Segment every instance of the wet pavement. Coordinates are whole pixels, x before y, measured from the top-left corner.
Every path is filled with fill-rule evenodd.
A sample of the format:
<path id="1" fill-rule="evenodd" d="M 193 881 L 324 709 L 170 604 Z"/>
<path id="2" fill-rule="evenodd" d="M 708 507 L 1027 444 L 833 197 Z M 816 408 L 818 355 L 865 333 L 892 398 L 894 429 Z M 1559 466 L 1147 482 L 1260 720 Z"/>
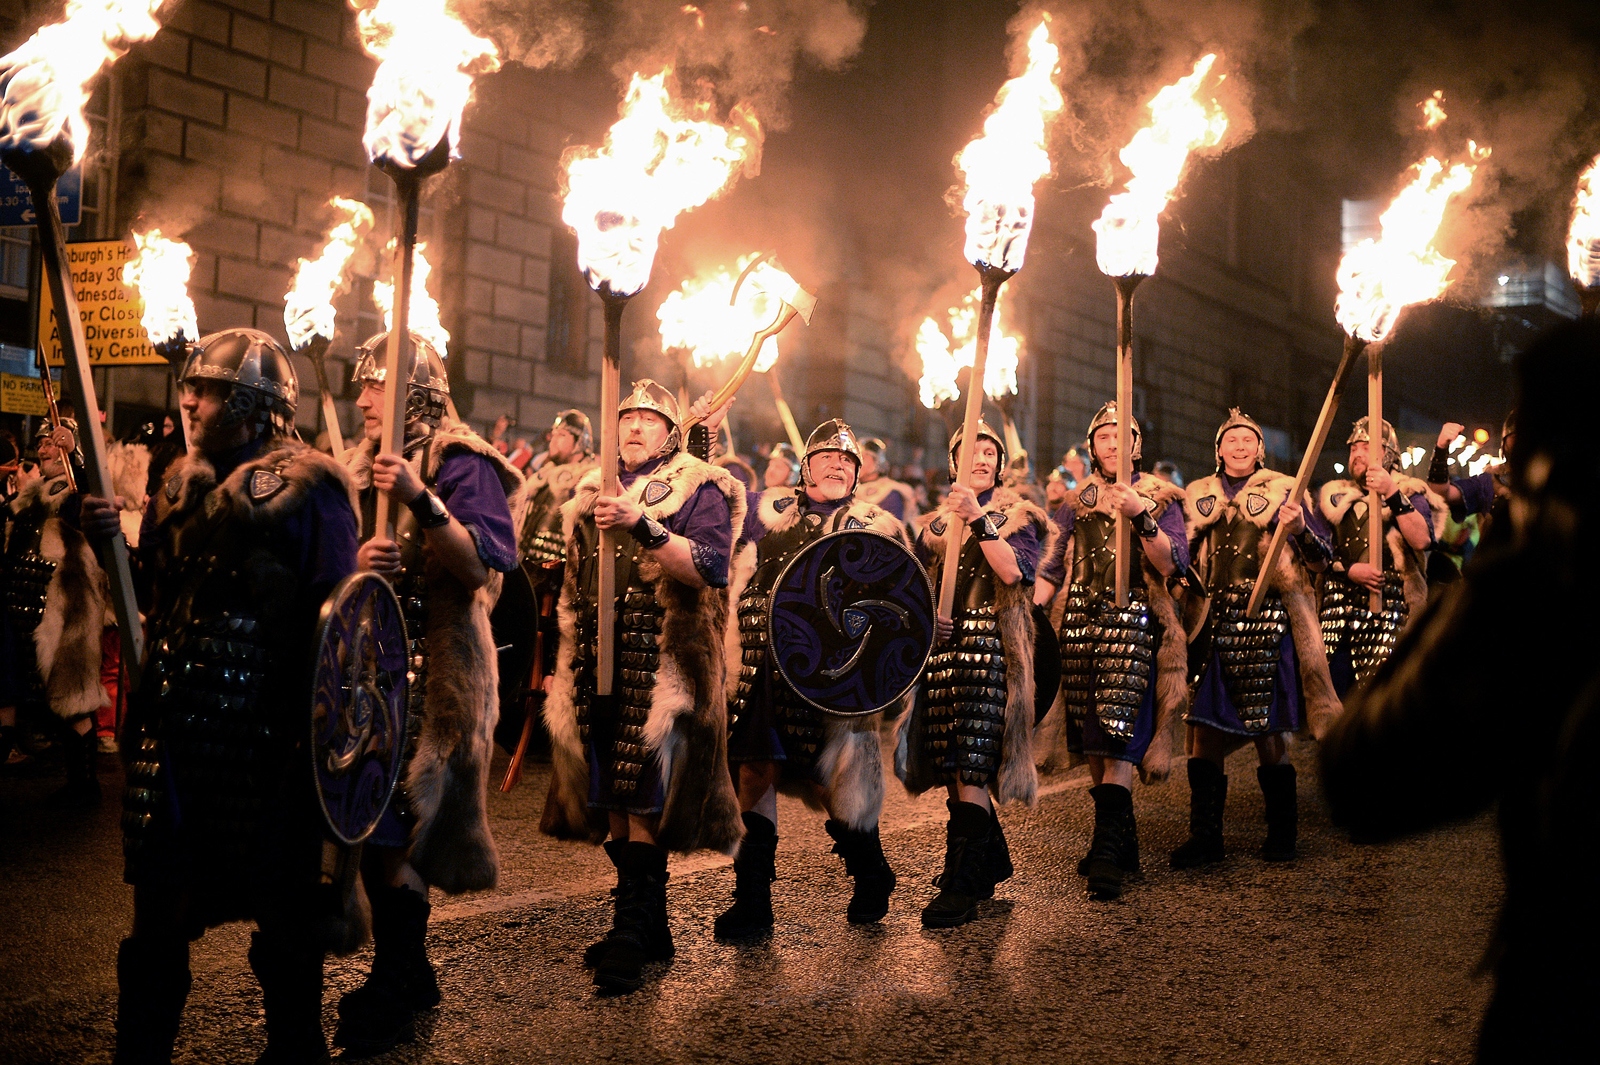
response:
<path id="1" fill-rule="evenodd" d="M 965 928 L 925 931 L 918 919 L 943 856 L 943 798 L 910 799 L 891 779 L 883 822 L 885 850 L 901 881 L 880 926 L 850 927 L 842 916 L 850 885 L 816 814 L 782 799 L 773 937 L 745 946 L 719 944 L 709 933 L 733 886 L 728 859 L 702 856 L 673 860 L 668 895 L 678 956 L 633 996 L 596 997 L 578 954 L 608 927 L 612 868 L 598 849 L 546 840 L 536 830 L 548 770 L 535 765 L 513 793 L 491 795 L 491 813 L 504 867 L 498 891 L 436 901 L 429 941 L 446 1001 L 426 1018 L 418 1042 L 368 1062 L 930 1062 L 1441 1063 L 1469 1061 L 1488 982 L 1473 976 L 1500 900 L 1497 844 L 1489 818 L 1395 845 L 1355 846 L 1330 826 L 1315 785 L 1312 749 L 1294 751 L 1300 770 L 1301 858 L 1275 866 L 1255 856 L 1264 830 L 1251 753 L 1229 760 L 1228 861 L 1204 871 L 1171 872 L 1165 855 L 1187 835 L 1187 788 L 1181 778 L 1134 790 L 1146 871 L 1115 904 L 1089 901 L 1073 868 L 1087 846 L 1093 818 L 1082 768 L 1043 775 L 1039 806 L 1001 811 L 1018 872 Z M 54 779 L 0 779 L 0 1063 L 109 1062 L 115 1001 L 114 952 L 130 921 L 131 893 L 121 882 L 114 772 L 106 767 L 107 804 L 86 814 L 55 811 L 42 803 Z M 253 1062 L 264 1045 L 259 992 L 245 962 L 248 928 L 234 925 L 208 933 L 194 949 L 194 985 L 174 1060 L 195 1063 Z M 337 996 L 361 982 L 370 953 L 329 961 L 325 1005 L 329 1033 Z"/>

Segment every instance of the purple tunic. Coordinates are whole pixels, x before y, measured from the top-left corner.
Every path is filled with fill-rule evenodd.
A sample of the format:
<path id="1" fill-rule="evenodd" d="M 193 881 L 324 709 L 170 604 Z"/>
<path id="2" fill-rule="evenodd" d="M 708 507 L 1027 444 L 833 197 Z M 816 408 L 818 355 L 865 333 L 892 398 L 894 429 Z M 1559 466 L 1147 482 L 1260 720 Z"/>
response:
<path id="1" fill-rule="evenodd" d="M 1487 469 L 1476 475 L 1452 481 L 1453 485 L 1459 490 L 1462 496 L 1461 504 L 1451 506 L 1452 517 L 1459 523 L 1469 515 L 1489 512 L 1495 498 L 1495 487 L 1494 474 Z"/>
<path id="2" fill-rule="evenodd" d="M 1040 568 L 1038 578 L 1059 590 L 1067 580 L 1066 553 L 1072 542 L 1072 534 L 1075 524 L 1075 515 L 1070 499 L 1060 506 L 1051 519 L 1060 533 L 1055 539 L 1053 549 Z M 1178 572 L 1185 570 L 1190 562 L 1189 548 L 1185 531 L 1184 514 L 1181 506 L 1169 505 L 1156 521 L 1158 526 L 1166 535 L 1174 549 Z M 1153 475 L 1141 472 L 1133 479 L 1135 485 Z"/>
<path id="3" fill-rule="evenodd" d="M 904 512 L 905 508 L 904 496 L 898 491 L 890 491 L 881 499 L 877 505 L 901 521 L 905 521 L 906 516 Z"/>
<path id="4" fill-rule="evenodd" d="M 480 560 L 487 568 L 508 573 L 517 563 L 516 543 L 506 492 L 490 459 L 471 451 L 461 450 L 448 455 L 441 464 L 433 486 L 434 491 L 451 515 L 464 526 L 473 539 Z"/>
<path id="5" fill-rule="evenodd" d="M 1267 712 L 1268 724 L 1266 730 L 1254 733 L 1248 730 L 1228 694 L 1218 653 L 1212 653 L 1205 663 L 1199 679 L 1192 690 L 1189 710 L 1185 716 L 1186 723 L 1209 727 L 1229 734 L 1254 737 L 1299 730 L 1304 720 L 1305 711 L 1292 632 L 1286 629 L 1280 644 L 1273 696 Z M 1326 546 L 1331 540 L 1331 528 L 1315 507 L 1302 506 L 1308 531 Z M 1220 479 L 1227 499 L 1231 501 L 1249 478 L 1233 479 L 1224 474 Z M 1276 514 L 1267 528 L 1276 528 Z"/>

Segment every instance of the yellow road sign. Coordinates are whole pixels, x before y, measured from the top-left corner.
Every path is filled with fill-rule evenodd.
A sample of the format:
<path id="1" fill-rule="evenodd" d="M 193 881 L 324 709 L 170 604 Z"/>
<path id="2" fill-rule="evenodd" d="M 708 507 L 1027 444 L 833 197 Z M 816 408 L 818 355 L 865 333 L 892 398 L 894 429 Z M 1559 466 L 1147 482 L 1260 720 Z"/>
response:
<path id="1" fill-rule="evenodd" d="M 43 393 L 41 380 L 37 378 L 0 372 L 0 412 L 38 416 L 47 415 L 47 405 Z"/>
<path id="2" fill-rule="evenodd" d="M 116 240 L 70 243 L 65 247 L 86 339 L 88 361 L 93 365 L 165 364 L 167 359 L 155 352 L 141 323 L 143 304 L 136 290 L 122 283 L 123 265 L 138 254 L 132 242 Z M 48 284 L 41 284 L 37 329 L 38 343 L 48 365 L 61 367 L 63 360 L 52 295 Z"/>

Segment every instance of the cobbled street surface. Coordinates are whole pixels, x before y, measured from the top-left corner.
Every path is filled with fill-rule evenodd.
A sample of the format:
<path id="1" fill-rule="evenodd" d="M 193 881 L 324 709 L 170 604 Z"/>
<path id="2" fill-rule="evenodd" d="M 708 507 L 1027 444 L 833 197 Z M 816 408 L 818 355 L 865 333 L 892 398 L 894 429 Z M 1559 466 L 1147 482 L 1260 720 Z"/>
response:
<path id="1" fill-rule="evenodd" d="M 965 928 L 927 932 L 917 918 L 943 859 L 943 797 L 909 798 L 891 778 L 883 821 L 885 850 L 901 881 L 883 924 L 857 929 L 842 919 L 850 885 L 816 814 L 790 799 L 781 800 L 775 935 L 750 945 L 721 945 L 709 933 L 713 917 L 729 903 L 733 876 L 725 857 L 674 859 L 668 897 L 678 955 L 633 996 L 596 997 L 578 953 L 608 927 L 612 869 L 600 850 L 548 840 L 536 832 L 548 767 L 532 766 L 515 792 L 491 794 L 490 807 L 504 872 L 497 891 L 435 902 L 429 942 L 446 1000 L 424 1020 L 418 1042 L 369 1061 L 379 1064 L 435 1062 L 928 1062 L 1441 1063 L 1469 1061 L 1489 982 L 1475 975 L 1500 897 L 1497 844 L 1489 817 L 1394 845 L 1356 846 L 1330 825 L 1316 785 L 1313 748 L 1295 749 L 1300 772 L 1301 858 L 1284 866 L 1261 862 L 1262 806 L 1250 751 L 1229 760 L 1228 861 L 1206 871 L 1173 873 L 1165 857 L 1187 834 L 1187 791 L 1180 758 L 1172 781 L 1134 790 L 1146 871 L 1115 904 L 1089 901 L 1074 869 L 1093 827 L 1084 769 L 1044 773 L 1038 808 L 1001 811 L 1018 872 Z M 42 801 L 60 778 L 0 778 L 0 1062 L 89 1064 L 110 1061 L 115 1003 L 114 953 L 131 920 L 131 891 L 121 883 L 116 773 L 105 759 L 106 804 L 89 814 L 54 811 Z M 245 962 L 248 928 L 234 925 L 209 932 L 194 949 L 194 985 L 174 1060 L 211 1065 L 253 1062 L 265 1044 L 258 990 Z M 324 1017 L 331 1035 L 336 997 L 361 982 L 369 951 L 328 962 Z"/>

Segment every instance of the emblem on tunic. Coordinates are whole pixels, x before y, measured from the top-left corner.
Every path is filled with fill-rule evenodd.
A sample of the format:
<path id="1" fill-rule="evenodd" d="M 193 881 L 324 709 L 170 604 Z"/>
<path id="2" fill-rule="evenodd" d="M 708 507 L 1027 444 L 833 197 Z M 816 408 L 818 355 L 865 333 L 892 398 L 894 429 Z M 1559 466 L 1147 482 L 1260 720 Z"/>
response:
<path id="1" fill-rule="evenodd" d="M 1098 486 L 1094 484 L 1088 484 L 1080 493 L 1080 499 L 1083 506 L 1091 508 L 1095 506 L 1098 495 Z"/>
<path id="2" fill-rule="evenodd" d="M 1252 494 L 1246 497 L 1245 505 L 1247 513 L 1252 517 L 1258 517 L 1267 509 L 1269 502 L 1265 496 L 1260 494 Z"/>
<path id="3" fill-rule="evenodd" d="M 60 480 L 50 486 L 49 491 L 49 495 L 53 496 L 58 494 L 65 490 L 68 483 L 64 480 Z"/>
<path id="4" fill-rule="evenodd" d="M 1330 498 L 1330 507 L 1337 508 L 1348 493 L 1342 492 L 1335 492 Z"/>
<path id="5" fill-rule="evenodd" d="M 992 511 L 987 513 L 988 522 L 992 532 L 996 534 L 1005 526 L 1008 520 L 1008 514 L 1003 511 Z"/>
<path id="6" fill-rule="evenodd" d="M 849 530 L 860 529 L 864 529 L 868 526 L 857 518 L 853 516 L 849 516 L 844 523 L 844 528 Z"/>
<path id="7" fill-rule="evenodd" d="M 774 502 L 773 507 L 774 511 L 781 514 L 794 504 L 796 500 L 794 496 L 787 496 Z"/>
<path id="8" fill-rule="evenodd" d="M 943 535 L 946 528 L 946 522 L 941 518 L 936 518 L 930 524 L 930 531 L 937 535 Z"/>
<path id="9" fill-rule="evenodd" d="M 643 498 L 646 505 L 655 505 L 667 498 L 671 491 L 670 487 L 666 482 L 658 480 L 652 480 L 644 487 Z"/>
<path id="10" fill-rule="evenodd" d="M 1216 503 L 1216 498 L 1213 494 L 1200 498 L 1196 503 L 1196 509 L 1202 517 L 1208 517 L 1213 513 Z"/>
<path id="11" fill-rule="evenodd" d="M 1145 510 L 1153 515 L 1158 505 L 1156 500 L 1149 497 L 1144 497 L 1144 504 Z"/>
<path id="12" fill-rule="evenodd" d="M 165 488 L 165 495 L 169 502 L 175 503 L 178 499 L 181 491 L 180 476 L 175 474 L 167 482 Z"/>
<path id="13" fill-rule="evenodd" d="M 250 481 L 249 490 L 252 500 L 258 503 L 267 500 L 277 493 L 284 485 L 283 478 L 270 470 L 261 469 L 254 471 Z"/>

